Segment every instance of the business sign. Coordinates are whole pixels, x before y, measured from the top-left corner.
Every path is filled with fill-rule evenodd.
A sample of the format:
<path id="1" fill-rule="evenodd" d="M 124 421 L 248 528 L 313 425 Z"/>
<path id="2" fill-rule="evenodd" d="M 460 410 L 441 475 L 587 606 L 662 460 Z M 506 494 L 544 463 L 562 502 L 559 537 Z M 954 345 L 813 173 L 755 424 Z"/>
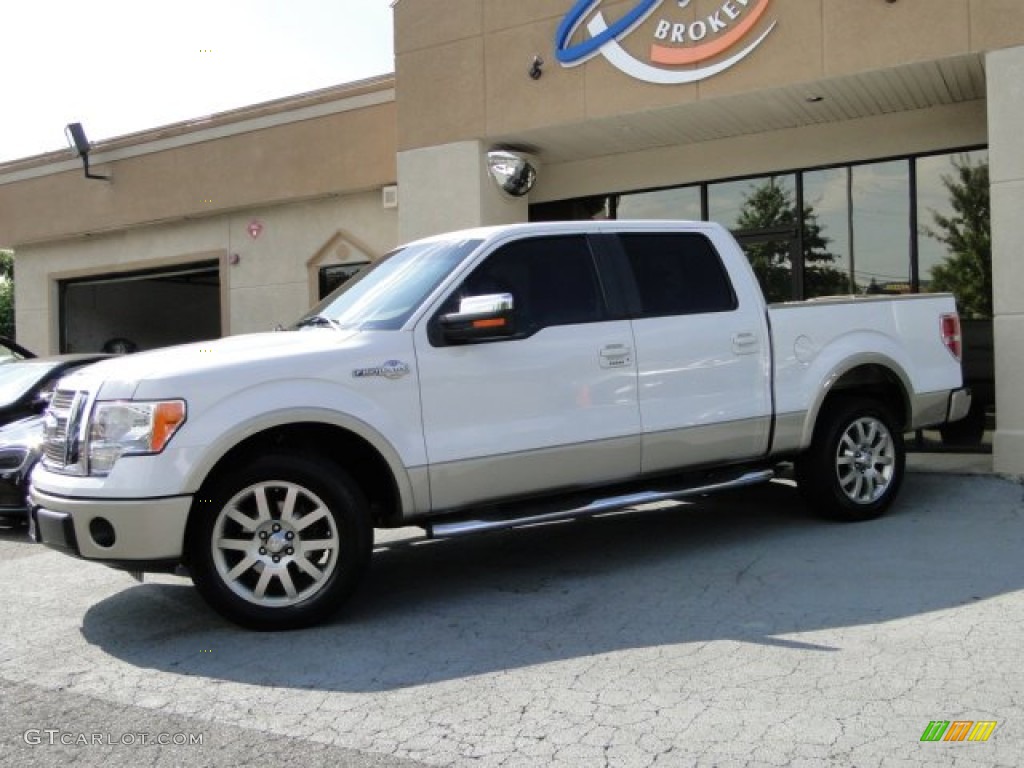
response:
<path id="1" fill-rule="evenodd" d="M 555 39 L 556 58 L 565 68 L 581 64 L 600 54 L 619 70 L 636 79 L 656 84 L 681 84 L 698 82 L 727 70 L 749 56 L 774 30 L 777 20 L 758 32 L 772 0 L 721 0 L 708 14 L 678 13 L 690 6 L 691 0 L 643 0 L 619 18 L 609 22 L 599 8 L 602 0 L 578 0 L 559 25 Z M 652 16 L 654 21 L 649 44 L 640 56 L 630 52 L 622 43 Z"/>

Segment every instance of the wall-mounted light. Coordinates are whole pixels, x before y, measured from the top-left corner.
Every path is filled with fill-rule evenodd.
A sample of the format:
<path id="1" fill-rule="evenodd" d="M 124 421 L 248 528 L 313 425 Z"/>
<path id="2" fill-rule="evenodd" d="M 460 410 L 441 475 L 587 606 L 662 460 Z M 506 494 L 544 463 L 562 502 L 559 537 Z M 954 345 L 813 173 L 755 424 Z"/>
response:
<path id="1" fill-rule="evenodd" d="M 530 69 L 527 71 L 531 79 L 536 80 L 540 79 L 543 73 L 542 69 L 544 62 L 542 58 L 537 54 L 533 58 Z"/>
<path id="2" fill-rule="evenodd" d="M 89 179 L 104 180 L 110 180 L 109 176 L 94 174 L 90 173 L 88 156 L 91 149 L 91 145 L 87 138 L 81 123 L 71 123 L 66 126 L 65 131 L 69 146 L 75 151 L 76 155 L 82 157 L 85 178 Z"/>
<path id="3" fill-rule="evenodd" d="M 529 193 L 536 181 L 537 176 L 536 169 L 526 154 L 504 149 L 496 149 L 487 152 L 487 164 L 489 173 L 500 189 L 505 193 L 515 197 L 522 197 Z"/>

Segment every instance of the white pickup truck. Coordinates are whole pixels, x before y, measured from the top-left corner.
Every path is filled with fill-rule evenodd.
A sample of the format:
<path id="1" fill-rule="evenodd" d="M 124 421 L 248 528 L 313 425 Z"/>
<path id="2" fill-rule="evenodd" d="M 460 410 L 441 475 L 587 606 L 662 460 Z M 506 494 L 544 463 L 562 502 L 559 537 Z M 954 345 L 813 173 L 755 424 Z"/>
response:
<path id="1" fill-rule="evenodd" d="M 371 558 L 374 529 L 416 525 L 441 536 L 589 515 L 770 480 L 781 463 L 793 461 L 799 488 L 812 506 L 834 519 L 862 520 L 878 516 L 894 501 L 905 470 L 902 432 L 962 418 L 971 403 L 961 379 L 959 322 L 951 295 L 830 299 L 766 306 L 754 274 L 734 238 L 713 222 L 608 222 L 515 225 L 444 234 L 401 247 L 329 296 L 291 329 L 151 351 L 102 362 L 61 381 L 46 417 L 45 456 L 33 475 L 31 519 L 36 540 L 79 557 L 135 572 L 186 569 L 208 604 L 240 625 L 271 630 L 309 625 L 327 618 L 353 590 Z"/>

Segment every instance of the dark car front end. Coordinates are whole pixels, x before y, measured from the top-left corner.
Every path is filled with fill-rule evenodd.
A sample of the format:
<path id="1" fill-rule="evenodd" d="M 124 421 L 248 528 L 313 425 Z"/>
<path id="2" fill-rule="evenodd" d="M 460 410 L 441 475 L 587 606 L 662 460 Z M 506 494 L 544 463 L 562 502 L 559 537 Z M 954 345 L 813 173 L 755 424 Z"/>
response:
<path id="1" fill-rule="evenodd" d="M 27 491 L 29 475 L 42 454 L 43 423 L 42 417 L 34 416 L 7 425 L 0 430 L 0 521 L 9 523 L 27 520 Z"/>

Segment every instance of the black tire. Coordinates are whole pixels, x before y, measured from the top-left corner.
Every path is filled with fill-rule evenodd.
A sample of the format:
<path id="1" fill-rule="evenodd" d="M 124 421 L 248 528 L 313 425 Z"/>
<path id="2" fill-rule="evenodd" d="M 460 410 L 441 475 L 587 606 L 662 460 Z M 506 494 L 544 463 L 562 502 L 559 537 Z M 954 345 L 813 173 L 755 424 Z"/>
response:
<path id="1" fill-rule="evenodd" d="M 885 512 L 897 495 L 905 473 L 905 451 L 903 437 L 888 409 L 876 400 L 860 397 L 841 397 L 827 403 L 819 416 L 811 446 L 797 461 L 795 467 L 798 486 L 803 496 L 817 513 L 828 518 L 846 522 L 862 521 L 876 518 Z"/>
<path id="2" fill-rule="evenodd" d="M 193 583 L 210 606 L 229 620 L 247 628 L 262 630 L 297 629 L 319 623 L 333 615 L 354 590 L 367 567 L 372 549 L 373 533 L 367 504 L 360 490 L 337 465 L 315 456 L 269 454 L 256 459 L 233 474 L 221 478 L 210 493 L 196 500 L 187 546 Z"/>

